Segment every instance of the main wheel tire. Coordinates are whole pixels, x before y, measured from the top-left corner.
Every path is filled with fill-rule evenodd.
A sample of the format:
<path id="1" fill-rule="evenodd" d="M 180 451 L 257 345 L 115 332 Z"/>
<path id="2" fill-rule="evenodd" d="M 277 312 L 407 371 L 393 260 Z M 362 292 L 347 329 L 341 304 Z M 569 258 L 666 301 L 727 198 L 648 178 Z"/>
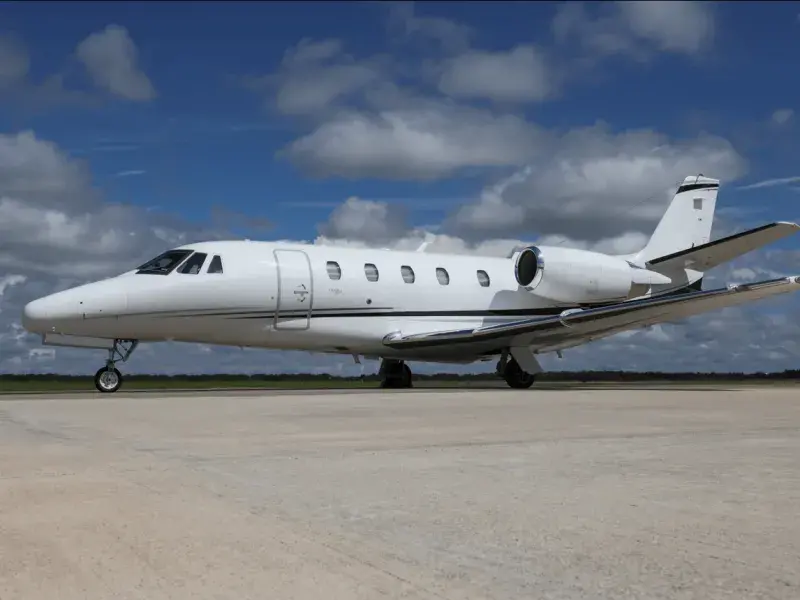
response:
<path id="1" fill-rule="evenodd" d="M 535 376 L 520 371 L 520 375 L 515 378 L 507 378 L 506 381 L 509 386 L 514 389 L 526 389 L 530 388 L 533 384 L 535 380 Z"/>
<path id="2" fill-rule="evenodd" d="M 516 362 L 512 360 L 507 363 L 503 377 L 509 387 L 516 389 L 527 389 L 531 387 L 535 380 L 535 376 L 524 371 L 522 369 Z"/>
<path id="3" fill-rule="evenodd" d="M 123 382 L 123 378 L 122 375 L 118 369 L 114 368 L 103 367 L 97 371 L 94 380 L 95 386 L 98 391 L 102 393 L 112 393 L 117 391 L 121 386 Z"/>

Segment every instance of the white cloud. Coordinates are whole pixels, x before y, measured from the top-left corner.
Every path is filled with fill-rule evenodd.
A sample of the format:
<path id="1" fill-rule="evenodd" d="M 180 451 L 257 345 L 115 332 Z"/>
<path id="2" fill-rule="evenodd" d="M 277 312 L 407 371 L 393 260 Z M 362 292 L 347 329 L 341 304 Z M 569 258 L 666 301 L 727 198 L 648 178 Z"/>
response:
<path id="1" fill-rule="evenodd" d="M 115 95 L 134 101 L 149 101 L 156 97 L 156 90 L 148 77 L 138 66 L 138 51 L 127 30 L 123 27 L 113 24 L 98 32 L 92 33 L 79 44 L 76 50 L 77 57 L 83 63 L 96 86 L 103 88 Z"/>
<path id="2" fill-rule="evenodd" d="M 314 40 L 305 38 L 286 51 L 277 72 L 268 75 L 244 78 L 246 85 L 253 90 L 266 95 L 266 104 L 275 108 L 283 115 L 320 117 L 343 101 L 350 100 L 357 94 L 372 86 L 384 81 L 388 66 L 386 57 L 377 56 L 366 59 L 358 59 L 344 51 L 343 43 L 337 39 Z"/>
<path id="3" fill-rule="evenodd" d="M 519 102 L 540 101 L 550 98 L 555 92 L 555 73 L 551 71 L 542 52 L 530 45 L 519 45 L 507 52 L 492 52 L 472 50 L 451 58 L 444 62 L 439 82 L 439 90 L 450 96 L 464 98 L 487 98 L 500 102 Z"/>
<path id="4" fill-rule="evenodd" d="M 595 60 L 609 55 L 622 54 L 641 60 L 648 58 L 655 51 L 671 52 L 690 55 L 697 54 L 712 42 L 715 28 L 713 8 L 709 3 L 653 0 L 609 3 L 586 3 L 574 2 L 560 4 L 552 24 L 553 34 L 558 42 L 569 45 L 578 44 Z"/>
<path id="5" fill-rule="evenodd" d="M 712 39 L 714 32 L 713 6 L 704 2 L 669 0 L 646 0 L 646 1 L 617 2 L 621 17 L 634 34 L 655 44 L 659 50 L 686 53 L 695 53 L 702 49 Z"/>
<path id="6" fill-rule="evenodd" d="M 573 239 L 593 242 L 622 235 L 649 234 L 666 208 L 669 199 L 685 176 L 699 172 L 729 182 L 745 173 L 746 162 L 725 139 L 703 136 L 691 140 L 675 141 L 650 130 L 628 131 L 615 134 L 602 124 L 572 131 L 559 138 L 554 138 L 541 157 L 501 185 L 487 188 L 477 201 L 460 209 L 448 223 L 452 230 L 465 234 L 482 236 L 520 232 L 556 233 Z"/>
<path id="7" fill-rule="evenodd" d="M 318 176 L 377 177 L 394 180 L 401 179 L 431 180 L 454 174 L 458 170 L 471 167 L 521 166 L 536 154 L 540 136 L 538 128 L 513 115 L 496 116 L 488 112 L 452 105 L 442 104 L 435 108 L 383 111 L 373 115 L 361 112 L 341 112 L 309 134 L 293 142 L 287 149 L 288 156 L 301 167 Z"/>
<path id="8" fill-rule="evenodd" d="M 327 108 L 337 101 L 363 88 L 380 77 L 380 69 L 377 61 L 358 61 L 343 52 L 340 40 L 324 40 L 316 42 L 309 40 L 302 40 L 298 45 L 287 52 L 283 62 L 281 72 L 276 76 L 278 87 L 275 102 L 279 111 L 288 115 L 298 115 L 315 114 Z"/>
<path id="9" fill-rule="evenodd" d="M 772 115 L 772 120 L 774 124 L 779 125 L 785 125 L 793 119 L 794 115 L 794 110 L 789 108 L 785 108 L 776 110 Z"/>
<path id="10" fill-rule="evenodd" d="M 0 256 L 0 270 L 70 279 L 92 277 L 130 266 L 130 261 L 143 260 L 156 248 L 165 244 L 166 240 L 151 229 L 146 212 L 128 206 L 105 204 L 98 190 L 94 188 L 90 172 L 84 163 L 72 159 L 51 142 L 39 139 L 33 132 L 27 131 L 12 135 L 0 135 L 0 237 L 3 241 L 4 251 Z"/>
<path id="11" fill-rule="evenodd" d="M 32 131 L 25 131 L 15 135 L 0 135 L 0 197 L 24 197 L 27 204 L 56 208 L 67 204 L 73 207 L 84 208 L 93 205 L 97 199 L 97 192 L 91 188 L 90 175 L 86 164 L 79 161 L 67 160 L 64 154 L 51 142 L 39 139 Z"/>
<path id="12" fill-rule="evenodd" d="M 333 211 L 327 223 L 323 224 L 320 229 L 321 234 L 326 237 L 361 240 L 373 244 L 381 244 L 391 240 L 395 240 L 406 232 L 407 226 L 402 208 L 398 205 L 391 205 L 385 202 L 372 201 L 351 197 Z"/>

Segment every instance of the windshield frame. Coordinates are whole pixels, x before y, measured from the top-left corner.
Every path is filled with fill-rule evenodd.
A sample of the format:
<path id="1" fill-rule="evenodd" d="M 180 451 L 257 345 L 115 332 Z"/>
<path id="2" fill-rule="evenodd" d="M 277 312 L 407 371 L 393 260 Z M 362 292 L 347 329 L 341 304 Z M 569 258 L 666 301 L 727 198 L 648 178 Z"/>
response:
<path id="1" fill-rule="evenodd" d="M 164 252 L 136 268 L 136 274 L 161 275 L 168 275 L 174 271 L 179 265 L 183 264 L 188 257 L 195 253 L 195 250 L 185 249 L 173 249 Z M 172 258 L 172 262 L 165 268 L 157 268 L 153 265 L 166 258 Z"/>

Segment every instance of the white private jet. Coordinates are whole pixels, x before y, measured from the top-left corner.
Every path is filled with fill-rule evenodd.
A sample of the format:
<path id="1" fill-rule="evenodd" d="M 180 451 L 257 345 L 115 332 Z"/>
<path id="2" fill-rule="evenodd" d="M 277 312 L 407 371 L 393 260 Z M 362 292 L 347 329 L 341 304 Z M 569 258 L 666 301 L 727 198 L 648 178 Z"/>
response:
<path id="1" fill-rule="evenodd" d="M 406 360 L 460 364 L 497 359 L 497 373 L 513 388 L 529 388 L 541 368 L 536 354 L 554 352 L 625 331 L 678 319 L 799 289 L 800 277 L 788 277 L 701 291 L 704 271 L 798 231 L 797 223 L 778 222 L 709 242 L 720 180 L 699 176 L 686 177 L 644 249 L 632 255 L 613 255 L 560 247 L 531 246 L 514 248 L 506 258 L 341 247 L 253 241 L 217 241 L 192 244 L 167 251 L 132 271 L 35 300 L 24 307 L 23 324 L 28 331 L 42 334 L 44 344 L 109 350 L 107 364 L 96 372 L 95 385 L 100 392 L 118 391 L 123 381 L 116 364 L 127 360 L 139 342 L 174 341 L 344 354 L 381 360 L 382 387 L 411 387 L 412 376 Z"/>

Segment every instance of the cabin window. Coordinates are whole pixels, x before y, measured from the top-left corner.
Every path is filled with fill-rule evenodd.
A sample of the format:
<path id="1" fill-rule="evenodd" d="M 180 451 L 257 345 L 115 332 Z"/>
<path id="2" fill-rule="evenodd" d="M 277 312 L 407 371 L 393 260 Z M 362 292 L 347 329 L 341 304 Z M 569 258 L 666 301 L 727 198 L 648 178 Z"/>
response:
<path id="1" fill-rule="evenodd" d="M 437 268 L 436 273 L 437 279 L 441 285 L 448 285 L 450 281 L 449 275 L 445 268 Z"/>
<path id="2" fill-rule="evenodd" d="M 490 283 L 490 279 L 488 273 L 483 270 L 477 270 L 477 277 L 479 284 L 483 287 L 489 287 Z"/>
<path id="3" fill-rule="evenodd" d="M 167 275 L 173 271 L 184 259 L 193 252 L 189 249 L 183 249 L 181 250 L 170 250 L 165 252 L 137 268 L 137 274 L 150 274 Z"/>
<path id="4" fill-rule="evenodd" d="M 401 272 L 403 279 L 406 283 L 414 283 L 415 279 L 415 275 L 413 270 L 410 266 L 404 265 L 401 268 Z"/>
<path id="5" fill-rule="evenodd" d="M 217 273 L 223 273 L 223 268 L 221 258 L 219 255 L 215 255 L 212 259 L 206 272 L 210 274 Z"/>
<path id="6" fill-rule="evenodd" d="M 337 280 L 341 279 L 341 269 L 338 263 L 334 261 L 328 261 L 326 267 L 329 278 L 333 280 Z"/>
<path id="7" fill-rule="evenodd" d="M 378 268 L 373 263 L 368 263 L 364 265 L 365 274 L 368 281 L 373 282 L 377 282 L 379 279 L 379 273 Z"/>
<path id="8" fill-rule="evenodd" d="M 693 199 L 693 205 L 695 210 L 702 210 L 703 198 L 699 197 Z"/>
<path id="9" fill-rule="evenodd" d="M 182 274 L 198 274 L 200 271 L 207 257 L 207 253 L 194 253 L 177 271 Z"/>

